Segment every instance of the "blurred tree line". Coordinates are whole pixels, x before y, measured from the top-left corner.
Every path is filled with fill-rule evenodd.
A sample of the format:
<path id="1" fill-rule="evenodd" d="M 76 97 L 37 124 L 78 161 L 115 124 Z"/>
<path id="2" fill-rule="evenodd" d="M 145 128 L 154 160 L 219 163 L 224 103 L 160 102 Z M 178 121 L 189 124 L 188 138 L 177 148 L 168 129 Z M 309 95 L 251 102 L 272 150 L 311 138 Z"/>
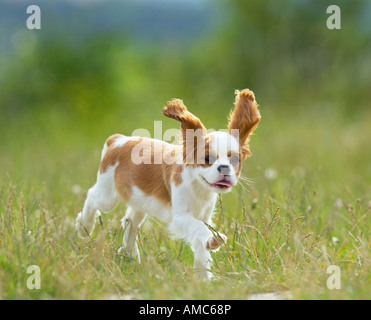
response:
<path id="1" fill-rule="evenodd" d="M 72 126 L 83 126 L 88 130 L 95 124 L 110 125 L 110 131 L 126 126 L 129 133 L 139 126 L 145 126 L 145 120 L 161 119 L 161 107 L 172 97 L 183 98 L 191 110 L 199 108 L 198 115 L 206 118 L 206 124 L 216 119 L 220 125 L 224 125 L 226 112 L 233 100 L 233 90 L 247 87 L 254 90 L 261 105 L 268 105 L 271 113 L 287 110 L 300 113 L 308 108 L 317 108 L 322 111 L 327 107 L 341 114 L 366 110 L 370 103 L 371 63 L 371 31 L 362 29 L 365 11 L 370 10 L 368 1 L 358 0 L 349 1 L 291 0 L 221 0 L 216 2 L 226 12 L 225 21 L 210 35 L 201 35 L 188 44 L 183 44 L 172 41 L 160 43 L 134 44 L 133 37 L 129 32 L 124 36 L 113 32 L 99 35 L 81 45 L 72 45 L 63 37 L 36 42 L 33 54 L 19 55 L 10 61 L 0 82 L 1 131 L 12 125 L 19 128 L 21 124 L 30 128 L 36 125 L 47 126 L 46 121 L 55 124 L 67 122 Z M 326 26 L 326 8 L 332 4 L 339 4 L 342 14 L 342 30 L 329 30 Z M 149 111 L 152 118 L 148 119 Z"/>

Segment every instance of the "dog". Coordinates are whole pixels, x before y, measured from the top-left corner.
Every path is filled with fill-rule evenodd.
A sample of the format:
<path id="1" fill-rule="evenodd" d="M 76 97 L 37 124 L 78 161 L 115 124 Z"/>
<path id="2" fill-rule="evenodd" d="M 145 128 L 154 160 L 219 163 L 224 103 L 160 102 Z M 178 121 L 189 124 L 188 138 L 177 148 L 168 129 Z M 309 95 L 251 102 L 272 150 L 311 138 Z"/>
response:
<path id="1" fill-rule="evenodd" d="M 249 144 L 250 136 L 257 127 L 261 119 L 254 93 L 248 89 L 235 92 L 235 105 L 229 116 L 228 130 L 208 133 L 205 127 L 197 117 L 188 111 L 182 100 L 176 99 L 170 100 L 163 109 L 163 115 L 180 122 L 181 140 L 178 145 L 167 143 L 161 140 L 139 137 L 131 137 L 119 134 L 112 135 L 106 141 L 103 149 L 96 183 L 89 191 L 82 211 L 78 215 L 76 222 L 78 236 L 83 238 L 91 235 L 97 218 L 101 212 L 109 213 L 123 199 L 127 206 L 126 214 L 121 221 L 124 231 L 122 251 L 140 263 L 140 254 L 137 241 L 138 231 L 147 214 L 152 216 L 168 224 L 168 229 L 173 237 L 183 239 L 190 244 L 194 254 L 194 269 L 197 276 L 202 279 L 211 279 L 213 276 L 210 270 L 212 262 L 210 251 L 216 250 L 228 239 L 225 235 L 213 232 L 210 226 L 218 194 L 228 192 L 236 185 L 242 169 L 242 162 L 251 155 Z"/>

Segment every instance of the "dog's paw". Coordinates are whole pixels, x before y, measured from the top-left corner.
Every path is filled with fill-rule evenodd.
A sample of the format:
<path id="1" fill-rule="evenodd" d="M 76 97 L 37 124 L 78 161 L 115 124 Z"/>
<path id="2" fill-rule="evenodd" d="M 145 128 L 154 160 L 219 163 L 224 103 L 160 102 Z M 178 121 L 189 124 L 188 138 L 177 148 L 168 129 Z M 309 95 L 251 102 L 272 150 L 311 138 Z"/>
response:
<path id="1" fill-rule="evenodd" d="M 139 252 L 137 248 L 130 253 L 127 250 L 124 246 L 123 246 L 119 248 L 117 252 L 119 255 L 124 256 L 128 258 L 133 260 L 133 261 L 138 263 L 139 265 L 141 262 L 141 260 Z"/>
<path id="2" fill-rule="evenodd" d="M 213 236 L 209 237 L 209 238 L 206 245 L 206 249 L 209 250 L 215 250 L 219 248 L 222 244 L 226 243 L 227 239 L 227 236 L 223 235 L 225 234 L 217 233 L 219 234 L 215 236 L 219 237 L 217 238 Z"/>
<path id="3" fill-rule="evenodd" d="M 215 276 L 209 271 L 205 270 L 203 271 L 195 271 L 195 278 L 196 280 L 201 282 L 203 281 L 207 281 L 214 280 L 215 278 Z"/>

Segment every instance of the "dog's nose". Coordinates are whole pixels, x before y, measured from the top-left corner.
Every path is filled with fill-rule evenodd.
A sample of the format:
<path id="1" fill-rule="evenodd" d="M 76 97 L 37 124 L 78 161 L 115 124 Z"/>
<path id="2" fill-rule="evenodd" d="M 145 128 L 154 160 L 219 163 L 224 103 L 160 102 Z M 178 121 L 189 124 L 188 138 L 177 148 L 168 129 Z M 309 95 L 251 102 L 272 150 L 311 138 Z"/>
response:
<path id="1" fill-rule="evenodd" d="M 221 173 L 223 175 L 229 175 L 230 173 L 230 167 L 227 165 L 221 165 L 217 168 L 220 174 Z"/>

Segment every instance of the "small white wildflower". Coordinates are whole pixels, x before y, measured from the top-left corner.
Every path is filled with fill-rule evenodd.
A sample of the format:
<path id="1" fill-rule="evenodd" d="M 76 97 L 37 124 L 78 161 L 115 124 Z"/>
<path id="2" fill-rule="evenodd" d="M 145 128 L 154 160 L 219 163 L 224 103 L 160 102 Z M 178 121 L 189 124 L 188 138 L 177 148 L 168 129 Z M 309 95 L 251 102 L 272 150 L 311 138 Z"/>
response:
<path id="1" fill-rule="evenodd" d="M 72 193 L 76 195 L 81 193 L 82 189 L 81 186 L 77 185 L 73 185 L 72 188 Z"/>
<path id="2" fill-rule="evenodd" d="M 334 245 L 338 245 L 340 242 L 340 240 L 336 237 L 332 237 L 332 241 Z"/>
<path id="3" fill-rule="evenodd" d="M 265 176 L 268 180 L 272 180 L 276 179 L 278 175 L 276 170 L 272 168 L 267 168 L 265 171 Z"/>
<path id="4" fill-rule="evenodd" d="M 343 202 L 342 200 L 338 198 L 338 200 L 337 198 L 334 204 L 336 208 L 341 209 L 343 206 Z"/>

